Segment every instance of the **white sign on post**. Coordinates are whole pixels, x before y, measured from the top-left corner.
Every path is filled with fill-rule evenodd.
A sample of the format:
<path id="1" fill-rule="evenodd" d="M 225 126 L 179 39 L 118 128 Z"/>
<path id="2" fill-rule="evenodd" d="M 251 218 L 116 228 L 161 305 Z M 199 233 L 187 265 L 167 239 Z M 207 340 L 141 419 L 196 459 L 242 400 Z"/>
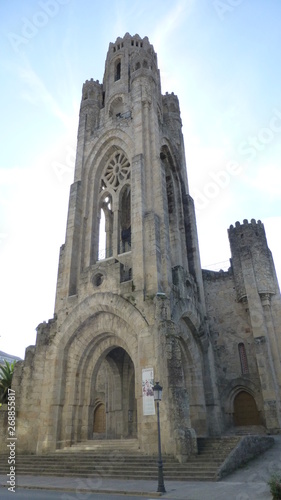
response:
<path id="1" fill-rule="evenodd" d="M 142 385 L 143 407 L 143 415 L 147 416 L 148 415 L 155 415 L 154 392 L 153 394 L 154 378 L 154 373 L 153 368 L 142 369 Z"/>

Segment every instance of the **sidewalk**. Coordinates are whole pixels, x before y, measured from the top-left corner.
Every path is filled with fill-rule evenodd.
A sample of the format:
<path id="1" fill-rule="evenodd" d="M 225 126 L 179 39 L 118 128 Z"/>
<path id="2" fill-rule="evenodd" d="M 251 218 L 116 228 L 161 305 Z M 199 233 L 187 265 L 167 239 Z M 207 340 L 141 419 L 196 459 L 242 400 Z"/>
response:
<path id="1" fill-rule="evenodd" d="M 172 500 L 272 500 L 267 482 L 272 472 L 281 471 L 281 436 L 277 436 L 273 447 L 260 457 L 254 460 L 244 467 L 219 482 L 195 482 L 165 481 L 166 493 L 163 497 Z M 79 492 L 111 492 L 125 494 L 136 494 L 155 499 L 161 495 L 157 493 L 157 482 L 149 480 L 142 481 L 122 480 L 103 478 L 68 478 L 44 476 L 23 476 L 17 476 L 17 487 L 48 489 L 53 489 L 62 492 L 61 500 L 75 500 Z M 0 486 L 7 486 L 5 475 L 0 475 Z"/>

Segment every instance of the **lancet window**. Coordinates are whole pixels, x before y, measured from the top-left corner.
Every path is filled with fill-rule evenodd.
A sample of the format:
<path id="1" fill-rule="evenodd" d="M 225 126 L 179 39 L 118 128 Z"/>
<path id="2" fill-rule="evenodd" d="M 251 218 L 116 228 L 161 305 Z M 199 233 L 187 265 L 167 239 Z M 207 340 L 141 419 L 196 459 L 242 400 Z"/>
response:
<path id="1" fill-rule="evenodd" d="M 131 250 L 131 193 L 130 186 L 126 185 L 122 192 L 120 196 L 120 244 L 119 253 L 123 253 Z"/>
<path id="2" fill-rule="evenodd" d="M 248 374 L 249 372 L 247 356 L 244 343 L 240 343 L 238 344 L 239 358 L 240 356 L 241 372 L 243 374 Z"/>
<path id="3" fill-rule="evenodd" d="M 107 192 L 101 197 L 100 208 L 100 216 L 99 239 L 99 260 L 111 257 L 113 253 L 113 221 L 112 200 L 112 196 Z"/>
<path id="4" fill-rule="evenodd" d="M 118 60 L 115 65 L 115 81 L 116 81 L 120 80 L 121 76 L 121 62 L 122 61 Z"/>
<path id="5" fill-rule="evenodd" d="M 166 207 L 167 219 L 169 226 L 170 253 L 171 263 L 172 267 L 179 265 L 183 265 L 181 253 L 181 247 L 182 243 L 181 239 L 180 222 L 180 194 L 177 185 L 177 180 L 171 155 L 167 147 L 163 147 L 160 156 L 165 174 L 166 194 Z"/>

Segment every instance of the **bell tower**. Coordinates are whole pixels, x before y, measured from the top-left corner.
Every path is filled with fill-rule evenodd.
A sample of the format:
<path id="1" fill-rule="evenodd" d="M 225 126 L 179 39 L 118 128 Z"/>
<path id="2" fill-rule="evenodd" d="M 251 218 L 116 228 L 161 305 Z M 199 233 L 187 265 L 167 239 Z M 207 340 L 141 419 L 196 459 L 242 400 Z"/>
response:
<path id="1" fill-rule="evenodd" d="M 116 269 L 120 267 L 120 283 L 130 276 L 134 290 L 143 292 L 143 297 L 161 292 L 169 294 L 173 285 L 173 274 L 179 274 L 179 268 L 193 276 L 197 284 L 199 301 L 203 299 L 193 202 L 189 195 L 188 190 L 179 104 L 174 93 L 161 96 L 161 86 L 156 54 L 147 37 L 141 39 L 137 34 L 133 37 L 128 34 L 110 44 L 106 60 L 103 84 L 90 79 L 83 85 L 79 124 L 75 181 L 71 189 L 68 220 L 65 245 L 62 250 L 56 305 L 57 313 L 66 297 L 84 293 L 85 273 L 94 266 L 101 268 L 107 259 L 114 259 Z M 101 284 L 102 276 L 95 282 Z M 112 289 L 110 279 L 107 286 Z M 105 279 L 102 287 L 107 288 Z"/>
<path id="2" fill-rule="evenodd" d="M 31 451 L 48 452 L 93 438 L 99 431 L 104 439 L 135 437 L 142 452 L 153 453 L 157 452 L 157 423 L 152 400 L 149 413 L 144 407 L 144 392 L 149 381 L 143 379 L 146 372 L 163 385 L 165 395 L 161 405 L 162 439 L 163 451 L 184 460 L 197 450 L 196 435 L 218 434 L 220 430 L 220 412 L 216 387 L 213 355 L 208 332 L 193 199 L 189 196 L 179 103 L 174 93 L 162 95 L 156 52 L 148 39 L 127 34 L 110 44 L 105 65 L 103 82 L 88 80 L 83 85 L 79 121 L 74 182 L 71 186 L 65 244 L 61 246 L 54 317 L 48 324 L 39 325 L 35 355 L 37 366 L 42 366 L 43 392 L 36 422 L 32 424 L 35 450 L 22 438 L 22 446 Z M 23 413 L 28 421 L 29 408 L 23 399 Z"/>
<path id="3" fill-rule="evenodd" d="M 132 306 L 148 325 L 137 332 L 138 358 L 133 360 L 136 372 L 136 395 L 140 396 L 141 370 L 152 366 L 155 375 L 166 386 L 169 396 L 163 406 L 166 410 L 166 451 L 170 450 L 176 441 L 176 453 L 186 455 L 196 448 L 196 433 L 219 433 L 219 415 L 212 357 L 207 328 L 204 322 L 205 306 L 193 201 L 189 194 L 186 169 L 181 117 L 178 98 L 173 93 L 162 95 L 157 56 L 147 37 L 132 36 L 128 34 L 110 44 L 106 60 L 103 82 L 89 80 L 83 85 L 78 134 L 77 154 L 74 183 L 71 188 L 65 246 L 61 250 L 56 303 L 56 313 L 58 317 L 73 313 L 78 304 L 88 300 L 110 302 L 118 297 L 123 299 L 121 311 L 129 318 Z M 138 404 L 138 427 L 143 437 L 143 429 L 155 424 L 142 414 L 140 398 Z M 192 388 L 192 369 L 197 372 L 198 393 Z M 192 443 L 186 451 L 180 450 L 187 442 Z M 188 402 L 188 394 L 191 389 L 194 396 Z M 189 434 L 181 443 L 179 435 Z"/>

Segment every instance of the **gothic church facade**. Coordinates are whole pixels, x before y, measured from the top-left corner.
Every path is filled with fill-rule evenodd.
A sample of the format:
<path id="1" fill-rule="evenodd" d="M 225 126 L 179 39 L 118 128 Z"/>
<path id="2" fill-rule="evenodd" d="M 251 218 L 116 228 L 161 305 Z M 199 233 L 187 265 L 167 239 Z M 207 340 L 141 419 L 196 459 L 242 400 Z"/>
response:
<path id="1" fill-rule="evenodd" d="M 151 455 L 157 451 L 157 417 L 144 410 L 143 373 L 148 369 L 164 388 L 161 408 L 162 452 L 172 454 L 182 460 L 196 452 L 196 436 L 221 435 L 245 426 L 256 426 L 268 433 L 280 432 L 281 425 L 280 400 L 281 372 L 281 311 L 280 294 L 271 254 L 268 248 L 263 223 L 252 220 L 230 226 L 229 237 L 232 255 L 228 273 L 201 270 L 194 206 L 188 187 L 179 103 L 174 93 L 162 95 L 156 52 L 147 38 L 127 34 L 109 45 L 103 82 L 88 80 L 83 86 L 79 123 L 75 177 L 70 192 L 65 244 L 61 246 L 54 318 L 38 326 L 36 345 L 27 348 L 25 360 L 17 364 L 13 384 L 17 397 L 17 420 L 18 450 L 33 453 L 49 453 L 76 443 L 96 439 L 136 438 L 142 451 Z"/>

